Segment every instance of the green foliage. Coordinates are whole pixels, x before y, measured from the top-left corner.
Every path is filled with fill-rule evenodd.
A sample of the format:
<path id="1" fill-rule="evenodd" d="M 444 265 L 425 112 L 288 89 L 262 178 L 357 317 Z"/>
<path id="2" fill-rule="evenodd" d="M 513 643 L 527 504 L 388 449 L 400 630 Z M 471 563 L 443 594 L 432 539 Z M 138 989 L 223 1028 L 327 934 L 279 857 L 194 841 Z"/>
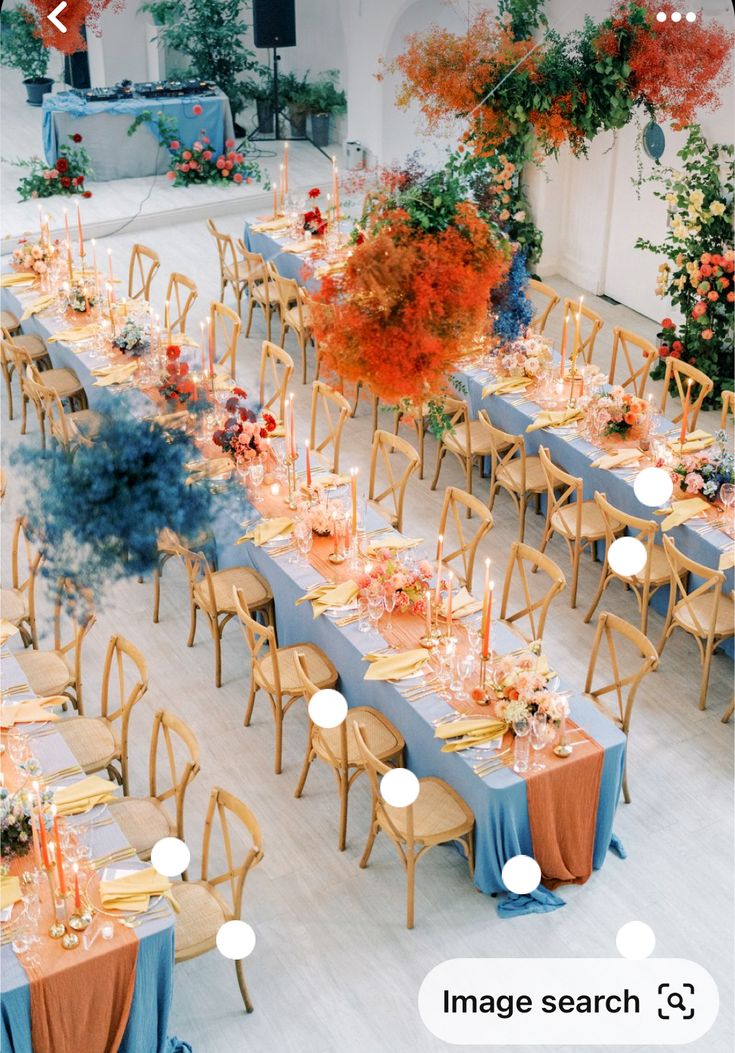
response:
<path id="1" fill-rule="evenodd" d="M 344 92 L 336 87 L 339 75 L 337 70 L 330 70 L 321 74 L 319 78 L 309 86 L 308 103 L 309 111 L 314 114 L 340 114 L 346 112 L 346 97 Z"/>
<path id="2" fill-rule="evenodd" d="M 90 159 L 86 150 L 81 145 L 82 137 L 78 132 L 68 135 L 69 143 L 60 145 L 55 166 L 47 167 L 43 159 L 36 157 L 20 160 L 13 163 L 30 171 L 20 180 L 17 190 L 22 201 L 59 195 L 69 196 L 79 194 L 87 198 L 93 196 L 85 185 L 86 178 L 93 173 L 90 167 Z"/>
<path id="3" fill-rule="evenodd" d="M 279 78 L 279 101 L 292 109 L 308 112 L 310 106 L 311 90 L 311 85 L 308 80 L 309 70 L 301 76 L 293 72 L 288 72 Z"/>
<path id="4" fill-rule="evenodd" d="M 499 16 L 510 18 L 516 40 L 528 40 L 539 26 L 548 27 L 548 21 L 542 11 L 544 0 L 500 0 L 498 7 Z"/>
<path id="5" fill-rule="evenodd" d="M 2 49 L 0 55 L 2 65 L 20 70 L 26 79 L 40 79 L 46 76 L 50 57 L 48 49 L 43 45 L 34 15 L 29 8 L 21 5 L 10 10 L 0 12 L 0 27 L 2 31 Z"/>

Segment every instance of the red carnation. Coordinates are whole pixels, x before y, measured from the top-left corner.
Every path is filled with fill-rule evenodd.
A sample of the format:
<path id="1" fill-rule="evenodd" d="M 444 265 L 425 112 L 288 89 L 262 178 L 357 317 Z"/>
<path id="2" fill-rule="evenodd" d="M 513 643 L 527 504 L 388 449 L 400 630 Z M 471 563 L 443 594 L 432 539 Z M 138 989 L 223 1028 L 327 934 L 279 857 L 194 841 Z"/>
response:
<path id="1" fill-rule="evenodd" d="M 179 358 L 181 354 L 181 350 L 180 346 L 171 344 L 167 346 L 166 351 L 166 357 L 170 360 Z"/>
<path id="2" fill-rule="evenodd" d="M 661 324 L 663 329 L 676 329 L 675 323 L 671 319 L 667 317 L 668 318 L 664 318 Z"/>
<path id="3" fill-rule="evenodd" d="M 308 198 L 316 198 L 320 196 L 320 188 L 314 187 L 308 191 Z"/>
<path id="4" fill-rule="evenodd" d="M 81 134 L 77 133 L 73 133 L 70 137 L 74 143 L 78 143 L 82 142 L 83 138 Z"/>
<path id="5" fill-rule="evenodd" d="M 241 183 L 243 180 L 243 175 L 240 173 L 235 173 L 233 177 L 234 182 Z"/>
<path id="6" fill-rule="evenodd" d="M 670 353 L 670 357 L 677 359 L 681 357 L 681 351 L 676 350 L 672 349 Z"/>
<path id="7" fill-rule="evenodd" d="M 277 425 L 275 418 L 269 413 L 264 413 L 263 417 L 266 428 L 268 432 L 274 431 Z"/>
<path id="8" fill-rule="evenodd" d="M 670 351 L 670 346 L 663 344 L 659 348 L 659 353 L 660 357 L 666 357 Z"/>
<path id="9" fill-rule="evenodd" d="M 233 394 L 245 399 L 247 398 L 247 392 L 240 387 L 233 387 Z"/>
<path id="10" fill-rule="evenodd" d="M 192 109 L 193 114 L 197 116 L 200 115 L 203 111 L 202 106 L 199 104 L 195 104 Z"/>
<path id="11" fill-rule="evenodd" d="M 168 171 L 166 174 L 166 178 L 171 181 L 173 181 L 176 177 L 176 175 L 174 171 Z"/>
<path id="12" fill-rule="evenodd" d="M 189 371 L 189 365 L 186 361 L 178 363 L 178 367 L 179 371 L 182 376 L 186 375 Z"/>
<path id="13" fill-rule="evenodd" d="M 62 186 L 65 188 L 69 188 L 71 185 L 71 178 L 67 176 L 62 176 L 60 181 Z"/>
<path id="14" fill-rule="evenodd" d="M 230 139 L 225 140 L 225 146 L 229 149 L 231 149 L 235 144 L 235 140 L 230 138 Z"/>
<path id="15" fill-rule="evenodd" d="M 223 169 L 225 164 L 224 160 L 221 156 L 217 158 L 216 163 L 216 167 L 219 169 Z"/>
<path id="16" fill-rule="evenodd" d="M 92 192 L 88 190 L 85 190 L 82 195 L 85 198 L 89 198 L 92 196 Z"/>
<path id="17" fill-rule="evenodd" d="M 170 144 L 169 148 L 174 151 L 179 150 L 180 146 L 180 142 L 177 140 L 173 140 Z"/>
<path id="18" fill-rule="evenodd" d="M 58 157 L 56 164 L 56 168 L 59 173 L 63 173 L 67 171 L 69 166 L 68 160 L 63 157 Z"/>

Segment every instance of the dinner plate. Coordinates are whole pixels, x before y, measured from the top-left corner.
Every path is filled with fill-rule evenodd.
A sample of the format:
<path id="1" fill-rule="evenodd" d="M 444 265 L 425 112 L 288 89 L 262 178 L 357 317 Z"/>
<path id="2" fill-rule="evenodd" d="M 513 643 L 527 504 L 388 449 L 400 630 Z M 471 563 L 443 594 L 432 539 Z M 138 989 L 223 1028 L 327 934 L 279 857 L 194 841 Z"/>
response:
<path id="1" fill-rule="evenodd" d="M 93 874 L 85 887 L 85 898 L 94 911 L 112 918 L 117 918 L 134 912 L 125 908 L 119 909 L 106 909 L 102 907 L 98 883 L 93 890 L 91 886 Z M 112 880 L 126 876 L 140 868 L 103 868 L 100 877 L 100 882 Z M 160 903 L 163 898 L 160 894 L 149 897 L 148 911 Z M 139 912 L 139 917 L 143 917 L 146 912 Z"/>

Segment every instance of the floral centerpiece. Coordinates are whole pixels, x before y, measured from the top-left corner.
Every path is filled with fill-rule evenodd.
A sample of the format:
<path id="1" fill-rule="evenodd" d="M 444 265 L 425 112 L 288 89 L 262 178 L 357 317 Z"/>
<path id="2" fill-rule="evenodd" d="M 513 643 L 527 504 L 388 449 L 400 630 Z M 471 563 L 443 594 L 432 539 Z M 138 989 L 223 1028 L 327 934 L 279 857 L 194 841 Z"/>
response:
<path id="1" fill-rule="evenodd" d="M 504 374 L 512 376 L 526 376 L 534 379 L 540 376 L 543 371 L 549 367 L 552 361 L 552 352 L 550 344 L 541 336 L 530 333 L 526 336 L 514 341 L 502 351 L 500 358 L 500 371 Z"/>
<path id="2" fill-rule="evenodd" d="M 139 325 L 130 319 L 126 319 L 120 331 L 112 341 L 113 345 L 123 352 L 137 358 L 144 353 L 149 348 L 149 341 L 144 339 L 143 331 Z"/>
<path id="3" fill-rule="evenodd" d="M 533 651 L 524 651 L 519 654 L 504 655 L 495 662 L 492 669 L 492 684 L 496 697 L 494 712 L 499 719 L 510 725 L 516 720 L 527 718 L 538 712 L 545 713 L 555 726 L 560 726 L 570 710 L 565 696 L 548 688 L 551 676 L 546 659 Z"/>
<path id="4" fill-rule="evenodd" d="M 199 394 L 197 386 L 190 375 L 188 362 L 181 360 L 181 347 L 177 345 L 169 345 L 166 349 L 166 367 L 158 385 L 158 391 L 162 398 L 176 409 L 191 408 L 196 404 L 199 398 Z"/>
<path id="5" fill-rule="evenodd" d="M 60 146 L 55 166 L 48 167 L 42 159 L 35 157 L 17 162 L 18 165 L 29 169 L 29 174 L 21 179 L 17 189 L 22 201 L 56 195 L 71 195 L 80 194 L 86 198 L 92 197 L 91 191 L 85 189 L 85 179 L 91 174 L 90 159 L 85 149 L 79 145 L 83 137 L 78 133 L 73 133 L 68 136 L 71 145 L 64 144 Z"/>
<path id="6" fill-rule="evenodd" d="M 58 240 L 53 243 L 39 240 L 35 241 L 21 237 L 12 255 L 13 267 L 17 270 L 27 272 L 32 271 L 39 275 L 43 275 L 48 271 L 53 259 L 58 253 Z"/>
<path id="7" fill-rule="evenodd" d="M 358 578 L 359 595 L 364 598 L 373 595 L 384 595 L 388 592 L 394 592 L 396 596 L 395 612 L 425 615 L 425 593 L 429 587 L 434 570 L 430 562 L 424 560 L 412 567 L 405 564 L 389 549 L 379 550 L 373 560 Z"/>
<path id="8" fill-rule="evenodd" d="M 717 502 L 721 485 L 735 483 L 735 459 L 732 453 L 727 451 L 727 437 L 725 431 L 717 431 L 716 438 L 720 448 L 714 453 L 701 452 L 685 456 L 672 468 L 672 478 L 685 493 L 697 495 L 710 502 Z"/>
<path id="9" fill-rule="evenodd" d="M 212 438 L 214 443 L 230 456 L 238 468 L 248 468 L 259 460 L 266 466 L 273 462 L 274 456 L 269 437 L 278 424 L 270 413 L 264 413 L 261 420 L 247 404 L 247 393 L 241 388 L 235 387 L 231 397 L 226 400 L 225 407 L 229 415 L 223 426 L 214 432 Z"/>
<path id="10" fill-rule="evenodd" d="M 324 218 L 318 205 L 315 203 L 303 213 L 303 227 L 304 231 L 318 237 L 324 235 L 328 226 L 328 222 Z M 308 192 L 308 196 L 309 200 L 315 202 L 317 198 L 322 194 L 318 187 L 313 187 Z"/>
<path id="11" fill-rule="evenodd" d="M 0 790 L 0 838 L 1 854 L 3 858 L 11 858 L 27 854 L 31 847 L 32 841 L 31 802 L 30 794 L 24 788 L 12 794 L 6 787 L 2 786 Z"/>
<path id="12" fill-rule="evenodd" d="M 635 430 L 643 427 L 650 410 L 649 403 L 624 390 L 619 386 L 615 386 L 611 390 L 596 392 L 586 399 L 586 417 L 590 432 L 594 435 L 624 438 L 631 437 Z"/>
<path id="13" fill-rule="evenodd" d="M 85 285 L 76 283 L 70 286 L 66 286 L 64 290 L 64 297 L 67 308 L 79 313 L 85 313 L 97 303 L 97 298 L 92 290 Z"/>
<path id="14" fill-rule="evenodd" d="M 333 535 L 334 526 L 334 512 L 337 505 L 322 499 L 318 499 L 313 502 L 305 509 L 303 517 L 310 527 L 313 533 L 318 536 L 325 537 Z"/>

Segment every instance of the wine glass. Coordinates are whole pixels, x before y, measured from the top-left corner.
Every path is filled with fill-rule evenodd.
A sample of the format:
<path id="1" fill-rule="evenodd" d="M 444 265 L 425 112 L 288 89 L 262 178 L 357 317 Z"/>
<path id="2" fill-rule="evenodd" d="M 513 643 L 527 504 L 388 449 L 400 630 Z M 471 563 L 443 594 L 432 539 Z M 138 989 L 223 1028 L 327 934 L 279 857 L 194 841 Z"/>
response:
<path id="1" fill-rule="evenodd" d="M 386 624 L 386 631 L 390 632 L 392 629 L 392 615 L 396 605 L 397 596 L 397 592 L 392 586 L 388 586 L 385 590 L 383 597 L 385 611 L 387 615 Z"/>
<path id="2" fill-rule="evenodd" d="M 530 731 L 530 723 L 527 717 L 520 717 L 513 720 L 512 725 L 515 737 L 514 746 L 514 759 L 513 770 L 517 773 L 522 773 L 528 771 L 528 764 L 529 748 L 528 739 Z"/>
<path id="3" fill-rule="evenodd" d="M 264 467 L 261 461 L 258 460 L 251 464 L 249 471 L 249 480 L 253 487 L 257 490 L 263 482 L 264 476 Z"/>
<path id="4" fill-rule="evenodd" d="M 304 563 L 308 563 L 308 557 L 313 545 L 313 534 L 310 526 L 306 521 L 301 521 L 295 530 L 297 550 Z"/>
<path id="5" fill-rule="evenodd" d="M 358 631 L 364 633 L 370 631 L 370 622 L 368 612 L 368 600 L 366 594 L 358 594 L 358 613 L 359 617 L 357 625 Z"/>
<path id="6" fill-rule="evenodd" d="M 10 757 L 16 768 L 28 760 L 30 756 L 30 745 L 28 736 L 16 729 L 13 734 L 8 736 L 8 750 Z"/>
<path id="7" fill-rule="evenodd" d="M 377 632 L 380 620 L 385 610 L 384 596 L 381 594 L 374 594 L 369 596 L 367 605 L 369 622 L 373 630 Z"/>
<path id="8" fill-rule="evenodd" d="M 548 740 L 548 724 L 546 713 L 537 712 L 532 717 L 530 723 L 530 743 L 535 755 L 533 764 L 531 768 L 532 771 L 539 771 L 545 769 L 546 765 L 541 762 L 539 754 L 546 747 Z"/>
<path id="9" fill-rule="evenodd" d="M 719 499 L 723 507 L 723 514 L 718 522 L 720 526 L 726 527 L 730 520 L 730 511 L 735 503 L 735 486 L 731 483 L 724 483 L 720 486 L 719 495 Z"/>

